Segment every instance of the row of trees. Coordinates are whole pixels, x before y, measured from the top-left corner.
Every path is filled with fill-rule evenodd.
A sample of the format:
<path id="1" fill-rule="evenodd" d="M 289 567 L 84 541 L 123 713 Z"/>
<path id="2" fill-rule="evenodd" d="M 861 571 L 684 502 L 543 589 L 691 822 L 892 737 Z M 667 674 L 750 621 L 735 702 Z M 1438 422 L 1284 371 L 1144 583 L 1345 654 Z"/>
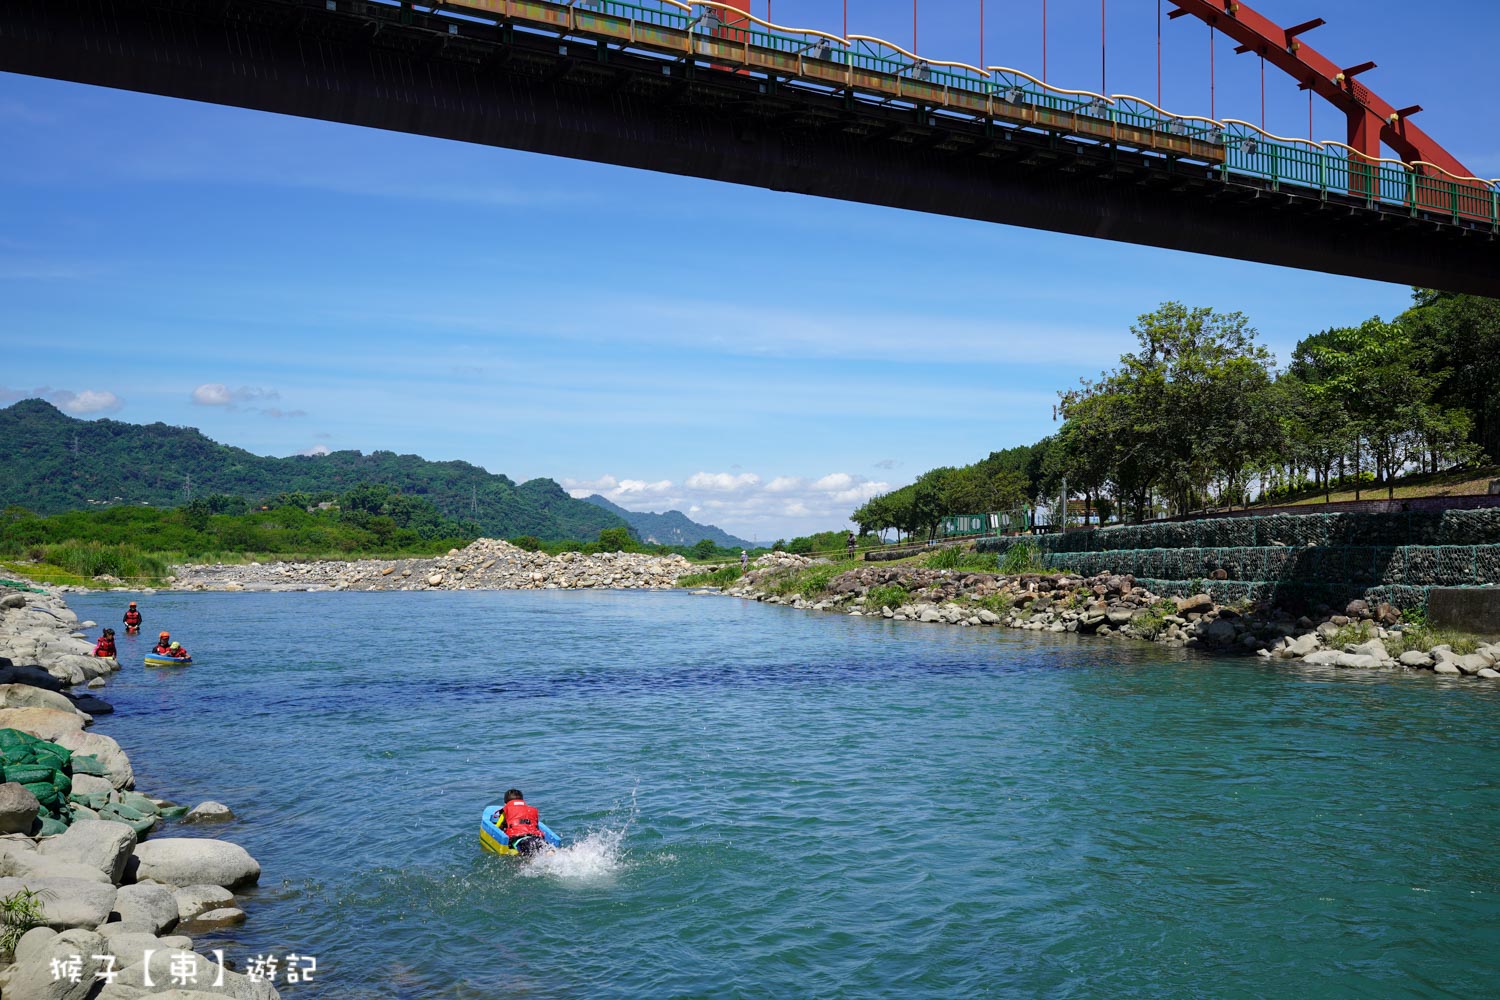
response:
<path id="1" fill-rule="evenodd" d="M 1167 302 L 1131 327 L 1137 348 L 1121 357 L 1119 366 L 1058 395 L 1063 424 L 1057 433 L 1032 446 L 1000 451 L 969 467 L 932 469 L 908 487 L 871 499 L 850 516 L 864 530 L 932 531 L 945 515 L 1010 509 L 1056 496 L 1062 481 L 1095 512 L 1118 511 L 1131 519 L 1190 511 L 1319 490 L 1326 495 L 1339 483 L 1383 482 L 1389 495 L 1396 477 L 1412 472 L 1440 472 L 1500 454 L 1500 301 L 1416 289 L 1413 307 L 1389 322 L 1375 317 L 1357 326 L 1326 330 L 1301 340 L 1281 371 L 1245 316 Z"/>

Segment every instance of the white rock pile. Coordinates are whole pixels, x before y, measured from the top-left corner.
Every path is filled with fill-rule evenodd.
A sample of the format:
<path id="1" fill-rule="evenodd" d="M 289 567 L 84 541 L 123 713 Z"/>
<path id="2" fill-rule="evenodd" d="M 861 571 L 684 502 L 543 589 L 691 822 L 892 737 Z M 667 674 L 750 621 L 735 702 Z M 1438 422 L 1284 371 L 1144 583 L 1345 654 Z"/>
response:
<path id="1" fill-rule="evenodd" d="M 247 591 L 330 590 L 374 591 L 592 589 L 599 588 L 640 589 L 670 589 L 678 577 L 693 571 L 693 565 L 680 555 L 661 556 L 635 553 L 562 553 L 556 556 L 524 550 L 501 539 L 480 539 L 463 548 L 435 558 L 396 560 L 326 561 L 310 563 L 218 564 L 175 567 L 175 589 Z"/>

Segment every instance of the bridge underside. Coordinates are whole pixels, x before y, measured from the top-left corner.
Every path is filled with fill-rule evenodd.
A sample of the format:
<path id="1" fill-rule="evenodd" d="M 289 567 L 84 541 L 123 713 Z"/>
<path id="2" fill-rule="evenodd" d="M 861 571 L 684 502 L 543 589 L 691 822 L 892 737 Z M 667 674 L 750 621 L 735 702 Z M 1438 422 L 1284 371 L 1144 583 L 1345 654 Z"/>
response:
<path id="1" fill-rule="evenodd" d="M 553 36 L 464 21 L 452 36 L 449 20 L 341 0 L 332 12 L 322 0 L 7 0 L 0 7 L 0 70 L 726 181 L 758 187 L 1455 291 L 1500 296 L 1500 241 L 1489 229 L 1418 217 L 1403 208 L 1232 178 L 1209 166 L 996 123 L 940 117 L 922 108 L 898 107 Z"/>

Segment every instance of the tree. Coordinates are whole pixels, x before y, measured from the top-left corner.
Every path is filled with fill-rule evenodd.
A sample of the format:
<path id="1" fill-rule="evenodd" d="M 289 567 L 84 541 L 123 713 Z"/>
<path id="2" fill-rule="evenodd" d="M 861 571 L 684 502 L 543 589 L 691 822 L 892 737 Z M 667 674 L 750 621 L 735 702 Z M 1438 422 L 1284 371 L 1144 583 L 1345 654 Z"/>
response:
<path id="1" fill-rule="evenodd" d="M 626 552 L 635 550 L 635 541 L 631 536 L 627 527 L 616 527 L 614 528 L 605 528 L 600 530 L 597 543 L 599 552 Z"/>
<path id="2" fill-rule="evenodd" d="M 713 558 L 718 548 L 710 538 L 703 538 L 693 545 L 690 550 L 693 557 L 702 560 L 707 560 Z"/>

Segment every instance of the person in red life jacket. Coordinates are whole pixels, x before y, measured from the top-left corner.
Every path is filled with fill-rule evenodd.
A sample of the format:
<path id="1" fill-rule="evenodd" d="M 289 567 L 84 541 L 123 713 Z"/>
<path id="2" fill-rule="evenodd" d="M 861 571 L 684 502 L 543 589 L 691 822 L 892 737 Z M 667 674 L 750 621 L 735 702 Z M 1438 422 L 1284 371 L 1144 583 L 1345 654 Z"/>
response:
<path id="1" fill-rule="evenodd" d="M 142 622 L 142 616 L 137 607 L 137 602 L 132 601 L 124 615 L 123 620 L 128 634 L 138 633 Z"/>
<path id="2" fill-rule="evenodd" d="M 191 659 L 190 655 L 186 649 L 182 647 L 179 642 L 173 640 L 170 644 L 165 654 L 176 659 Z"/>
<path id="3" fill-rule="evenodd" d="M 153 650 L 154 653 L 165 655 L 170 655 L 170 648 L 171 644 L 170 633 L 166 631 L 162 631 L 159 635 L 159 640 Z"/>
<path id="4" fill-rule="evenodd" d="M 510 846 L 523 856 L 529 856 L 542 850 L 546 844 L 541 830 L 538 810 L 526 803 L 520 790 L 512 788 L 505 792 L 502 814 L 498 823 L 507 837 Z"/>
<path id="5" fill-rule="evenodd" d="M 116 657 L 115 633 L 113 629 L 106 628 L 96 642 L 96 646 L 93 655 L 101 658 Z"/>

